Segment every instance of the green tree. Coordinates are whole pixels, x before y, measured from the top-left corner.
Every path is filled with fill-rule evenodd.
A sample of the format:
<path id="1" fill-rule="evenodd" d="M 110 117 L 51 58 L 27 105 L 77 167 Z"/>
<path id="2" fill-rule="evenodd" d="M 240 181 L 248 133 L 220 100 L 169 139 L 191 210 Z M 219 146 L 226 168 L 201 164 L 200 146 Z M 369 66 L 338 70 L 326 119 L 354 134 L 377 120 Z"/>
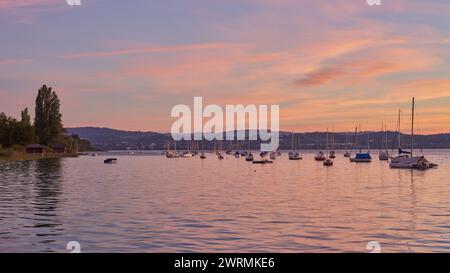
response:
<path id="1" fill-rule="evenodd" d="M 21 112 L 21 122 L 22 124 L 31 126 L 31 118 L 28 111 L 28 108 L 26 108 L 22 111 Z"/>
<path id="2" fill-rule="evenodd" d="M 34 128 L 31 124 L 31 119 L 27 108 L 25 108 L 21 113 L 21 118 L 20 122 L 16 122 L 11 129 L 12 131 L 14 144 L 26 145 L 31 143 L 34 142 L 35 136 Z"/>
<path id="3" fill-rule="evenodd" d="M 4 112 L 0 113 L 0 144 L 5 147 L 8 147 L 9 145 L 10 138 L 9 135 L 9 119 Z"/>
<path id="4" fill-rule="evenodd" d="M 6 147 L 10 147 L 17 144 L 21 145 L 25 145 L 33 142 L 34 138 L 34 129 L 30 122 L 30 117 L 27 109 L 22 111 L 22 118 L 20 122 L 13 118 L 8 116 L 4 113 L 0 113 L 0 145 Z"/>
<path id="5" fill-rule="evenodd" d="M 39 89 L 36 99 L 35 116 L 35 121 L 34 121 L 36 136 L 40 144 L 47 145 L 56 140 L 61 134 L 63 129 L 62 120 L 62 116 L 60 112 L 60 102 L 58 97 L 56 93 L 51 88 L 44 85 Z"/>

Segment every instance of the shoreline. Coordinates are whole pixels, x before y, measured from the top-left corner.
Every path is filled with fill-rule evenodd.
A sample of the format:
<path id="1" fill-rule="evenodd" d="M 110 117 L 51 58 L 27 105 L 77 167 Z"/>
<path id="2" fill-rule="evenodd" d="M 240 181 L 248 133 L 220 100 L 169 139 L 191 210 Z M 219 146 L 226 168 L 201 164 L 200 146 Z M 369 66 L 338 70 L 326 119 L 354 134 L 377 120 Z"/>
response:
<path id="1" fill-rule="evenodd" d="M 10 152 L 8 152 L 0 153 L 0 161 L 27 161 L 45 159 L 63 158 L 72 157 L 77 157 L 78 155 L 77 154 L 65 153 L 52 153 L 34 154 L 22 152 L 14 151 Z"/>

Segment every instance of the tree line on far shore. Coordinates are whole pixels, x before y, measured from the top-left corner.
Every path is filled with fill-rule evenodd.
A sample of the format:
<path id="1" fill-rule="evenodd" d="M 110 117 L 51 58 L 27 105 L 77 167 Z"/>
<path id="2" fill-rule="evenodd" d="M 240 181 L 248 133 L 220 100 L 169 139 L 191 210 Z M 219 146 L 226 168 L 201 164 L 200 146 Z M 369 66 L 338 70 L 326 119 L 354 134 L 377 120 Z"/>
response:
<path id="1" fill-rule="evenodd" d="M 33 124 L 27 107 L 22 110 L 20 120 L 6 115 L 3 111 L 0 114 L 0 149 L 5 148 L 16 148 L 20 149 L 21 146 L 25 146 L 29 144 L 37 143 L 46 146 L 51 146 L 55 144 L 64 144 L 68 152 L 85 151 L 91 149 L 89 141 L 80 139 L 77 135 L 67 135 L 62 124 L 62 115 L 60 111 L 60 101 L 55 91 L 50 87 L 43 85 L 38 91 L 35 102 L 35 115 Z"/>

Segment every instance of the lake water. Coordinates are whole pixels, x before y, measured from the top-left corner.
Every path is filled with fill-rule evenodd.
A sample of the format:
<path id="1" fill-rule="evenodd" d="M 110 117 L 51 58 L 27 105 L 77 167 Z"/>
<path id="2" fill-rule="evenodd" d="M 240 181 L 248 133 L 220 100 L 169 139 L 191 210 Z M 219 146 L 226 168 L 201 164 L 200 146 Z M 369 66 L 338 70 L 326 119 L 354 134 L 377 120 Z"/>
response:
<path id="1" fill-rule="evenodd" d="M 208 159 L 167 159 L 161 156 L 120 156 L 117 165 L 107 165 L 102 162 L 108 155 L 21 162 L 0 162 L 0 252 L 68 252 L 65 245 L 70 241 L 79 241 L 82 252 L 339 252 L 367 252 L 366 246 L 369 241 L 379 241 L 383 252 L 450 252 L 450 151 L 426 151 L 427 157 L 441 166 L 436 169 L 426 171 L 398 170 L 390 169 L 387 163 L 376 160 L 369 164 L 353 164 L 339 153 L 333 167 L 328 168 L 313 160 L 313 152 L 305 153 L 303 161 L 289 161 L 285 154 L 271 165 L 255 165 L 230 156 L 220 162 L 214 154 L 207 154 Z"/>

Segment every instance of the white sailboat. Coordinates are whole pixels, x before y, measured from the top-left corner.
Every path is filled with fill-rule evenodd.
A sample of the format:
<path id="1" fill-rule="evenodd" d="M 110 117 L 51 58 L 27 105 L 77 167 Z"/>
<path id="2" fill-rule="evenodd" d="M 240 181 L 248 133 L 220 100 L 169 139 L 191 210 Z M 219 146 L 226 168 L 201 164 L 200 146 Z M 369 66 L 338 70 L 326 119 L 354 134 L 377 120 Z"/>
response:
<path id="1" fill-rule="evenodd" d="M 399 155 L 391 158 L 390 166 L 391 168 L 408 169 L 417 169 L 424 170 L 436 167 L 439 165 L 430 162 L 423 156 L 413 156 L 414 150 L 414 128 L 415 106 L 415 97 L 412 100 L 412 111 L 411 134 L 411 148 L 410 152 L 403 151 L 400 146 L 401 142 L 400 141 L 400 113 L 398 123 L 399 133 Z"/>
<path id="2" fill-rule="evenodd" d="M 345 133 L 346 139 L 346 144 L 345 142 L 346 148 L 346 152 L 344 153 L 344 157 L 349 158 L 350 156 L 350 152 L 348 152 L 348 133 Z"/>
<path id="3" fill-rule="evenodd" d="M 326 160 L 326 158 L 324 154 L 321 150 L 318 150 L 318 151 L 315 157 L 313 158 L 317 161 L 322 161 Z M 318 144 L 316 145 L 318 145 L 318 149 L 320 149 L 320 133 L 317 134 L 319 134 L 318 137 L 318 141 L 317 139 Z"/>
<path id="4" fill-rule="evenodd" d="M 331 156 L 331 152 L 330 151 L 329 155 L 330 156 L 323 161 L 323 165 L 328 167 L 333 166 L 333 162 L 330 157 Z M 328 129 L 327 130 L 327 136 L 326 140 L 327 138 L 326 144 L 327 142 L 327 151 L 329 148 L 329 144 Z"/>
<path id="5" fill-rule="evenodd" d="M 334 124 L 332 127 L 332 149 L 329 153 L 329 158 L 333 159 L 336 158 L 335 147 L 335 139 L 334 128 Z M 328 141 L 328 132 L 327 134 L 327 143 Z M 328 147 L 328 144 L 327 145 Z"/>
<path id="6" fill-rule="evenodd" d="M 294 132 L 292 132 L 291 143 L 291 150 L 288 155 L 289 156 L 289 160 L 300 160 L 303 158 L 300 155 L 299 151 L 296 150 L 294 146 Z"/>
<path id="7" fill-rule="evenodd" d="M 385 130 L 385 126 L 382 122 L 381 140 L 379 155 L 379 160 L 381 161 L 385 161 L 389 160 L 389 153 L 387 149 L 387 131 Z M 386 150 L 385 148 L 386 146 Z"/>

